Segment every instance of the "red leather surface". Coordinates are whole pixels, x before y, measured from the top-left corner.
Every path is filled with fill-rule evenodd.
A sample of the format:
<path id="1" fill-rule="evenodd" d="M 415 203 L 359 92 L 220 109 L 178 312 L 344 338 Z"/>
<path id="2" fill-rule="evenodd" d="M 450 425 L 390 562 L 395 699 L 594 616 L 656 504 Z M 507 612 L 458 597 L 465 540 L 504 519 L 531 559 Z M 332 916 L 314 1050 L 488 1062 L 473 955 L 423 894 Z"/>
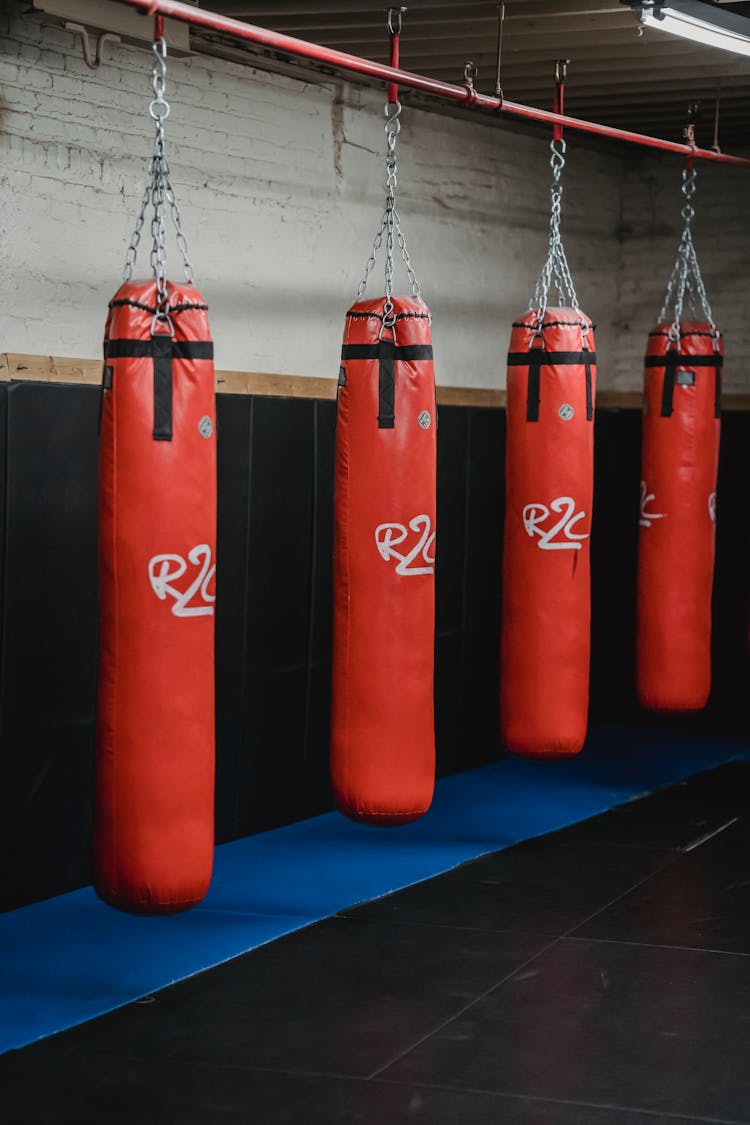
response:
<path id="1" fill-rule="evenodd" d="M 506 505 L 504 535 L 500 705 L 502 738 L 507 748 L 518 755 L 553 757 L 575 754 L 582 748 L 587 728 L 590 650 L 590 539 L 593 492 L 593 421 L 587 419 L 585 363 L 545 365 L 540 370 L 539 421 L 527 421 L 528 365 L 508 365 L 507 385 Z M 541 330 L 545 352 L 582 352 L 584 336 L 580 317 L 570 308 L 548 308 Z M 535 310 L 520 318 L 511 333 L 510 353 L 527 353 L 534 339 Z M 588 330 L 587 348 L 594 353 L 594 333 Z M 591 367 L 591 394 L 594 398 L 596 369 Z"/>
<path id="2" fill-rule="evenodd" d="M 435 767 L 434 730 L 434 541 L 436 502 L 436 415 L 433 361 L 397 361 L 395 367 L 395 427 L 379 428 L 379 361 L 375 359 L 342 359 L 346 383 L 339 387 L 336 437 L 333 668 L 331 767 L 334 793 L 339 809 L 352 818 L 385 825 L 403 823 L 423 815 L 432 801 Z M 343 345 L 378 344 L 385 298 L 357 302 L 347 315 Z M 421 302 L 396 297 L 395 339 L 397 346 L 431 344 L 429 313 Z M 426 413 L 430 416 L 427 429 L 418 422 Z"/>
<path id="3" fill-rule="evenodd" d="M 188 908 L 204 897 L 210 881 L 213 857 L 214 718 L 214 567 L 216 531 L 216 420 L 213 360 L 177 359 L 173 362 L 173 440 L 154 441 L 154 379 L 152 358 L 115 358 L 107 361 L 113 369 L 112 389 L 104 392 L 100 445 L 99 534 L 101 623 L 96 762 L 96 798 L 94 844 L 95 888 L 102 898 L 121 909 L 145 913 L 166 913 Z M 150 340 L 155 291 L 154 282 L 123 284 L 112 301 L 104 340 Z M 176 341 L 210 341 L 207 314 L 201 298 L 195 288 L 168 283 Z M 206 438 L 198 430 L 203 418 L 210 418 L 214 431 Z"/>
<path id="4" fill-rule="evenodd" d="M 715 546 L 715 502 L 721 421 L 715 417 L 715 373 L 713 367 L 695 367 L 695 385 L 674 385 L 672 416 L 661 416 L 665 367 L 645 367 L 641 497 L 642 507 L 639 539 L 637 610 L 636 679 L 639 700 L 644 707 L 659 711 L 691 711 L 703 708 L 708 700 L 711 682 L 711 607 Z M 687 356 L 714 356 L 714 343 L 708 323 L 682 323 L 679 354 Z M 647 356 L 662 356 L 667 352 L 669 324 L 659 325 L 649 336 Z M 691 371 L 689 360 L 683 366 Z"/>

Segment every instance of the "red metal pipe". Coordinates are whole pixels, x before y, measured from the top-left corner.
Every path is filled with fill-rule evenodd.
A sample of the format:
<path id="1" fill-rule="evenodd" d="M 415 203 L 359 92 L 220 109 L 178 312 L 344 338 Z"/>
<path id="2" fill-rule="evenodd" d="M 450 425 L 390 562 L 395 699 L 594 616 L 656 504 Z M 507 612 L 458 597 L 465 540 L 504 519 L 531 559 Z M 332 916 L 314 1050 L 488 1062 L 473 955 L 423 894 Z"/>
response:
<path id="1" fill-rule="evenodd" d="M 412 89 L 461 104 L 502 112 L 521 119 L 543 122 L 548 125 L 558 125 L 582 132 L 714 162 L 750 168 L 750 160 L 604 125 L 478 93 L 465 85 L 456 85 L 409 72 L 279 33 L 183 3 L 178 0 L 117 0 L 122 3 L 151 15 L 160 15 L 255 43 L 273 50 L 320 62 L 330 66 Z"/>

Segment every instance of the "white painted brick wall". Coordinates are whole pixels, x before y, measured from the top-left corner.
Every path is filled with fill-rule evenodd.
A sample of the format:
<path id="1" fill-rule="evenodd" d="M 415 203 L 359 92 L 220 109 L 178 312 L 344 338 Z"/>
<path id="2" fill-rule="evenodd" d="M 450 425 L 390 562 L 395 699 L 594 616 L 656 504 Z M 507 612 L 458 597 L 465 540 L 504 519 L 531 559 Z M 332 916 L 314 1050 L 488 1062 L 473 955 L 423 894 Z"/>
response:
<path id="1" fill-rule="evenodd" d="M 359 281 L 384 204 L 382 94 L 343 84 L 310 84 L 210 58 L 170 59 L 168 152 L 199 285 L 209 302 L 219 367 L 331 377 L 337 372 L 343 316 Z M 107 63 L 96 73 L 86 69 L 75 37 L 20 16 L 21 0 L 4 0 L 0 19 L 0 350 L 80 356 L 98 355 L 107 301 L 116 287 L 141 196 L 153 131 L 147 116 L 150 58 L 146 50 L 125 46 L 107 49 Z M 410 251 L 433 315 L 437 378 L 443 385 L 502 386 L 510 321 L 525 308 L 546 251 L 549 197 L 548 137 L 407 108 L 399 144 L 399 205 Z M 600 386 L 639 387 L 643 341 L 672 259 L 678 230 L 659 186 L 671 163 L 626 160 L 626 154 L 571 138 L 565 178 L 564 227 L 566 248 L 582 305 L 599 325 Z M 720 289 L 725 268 L 741 274 L 737 235 L 743 173 L 719 169 L 704 192 L 725 232 L 715 258 L 706 262 L 707 283 Z M 734 330 L 728 288 L 716 298 L 717 317 Z M 374 295 L 383 283 L 380 261 L 367 291 Z M 711 239 L 701 237 L 707 214 L 695 232 L 708 252 Z M 172 273 L 179 275 L 176 251 L 171 245 Z M 148 246 L 138 265 L 145 273 Z"/>

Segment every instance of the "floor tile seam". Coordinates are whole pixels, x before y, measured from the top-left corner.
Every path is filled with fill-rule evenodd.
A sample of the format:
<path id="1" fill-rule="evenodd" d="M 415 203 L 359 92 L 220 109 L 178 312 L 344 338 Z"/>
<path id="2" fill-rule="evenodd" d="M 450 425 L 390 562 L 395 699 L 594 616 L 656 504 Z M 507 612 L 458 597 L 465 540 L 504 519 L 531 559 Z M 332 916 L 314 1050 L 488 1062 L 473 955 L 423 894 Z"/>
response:
<path id="1" fill-rule="evenodd" d="M 562 938 L 557 937 L 548 942 L 531 956 L 510 970 L 498 981 L 479 995 L 475 997 L 412 1043 L 369 1074 L 368 1078 L 372 1080 L 378 1077 L 451 1023 L 465 1014 L 510 980 L 515 974 L 520 972 L 536 961 L 539 957 L 553 949 Z"/>
<path id="2" fill-rule="evenodd" d="M 688 854 L 706 844 L 740 821 L 740 816 L 738 815 L 710 832 L 706 833 L 692 841 L 682 849 L 683 854 Z"/>
<path id="3" fill-rule="evenodd" d="M 546 932 L 537 930 L 521 929 L 507 929 L 496 927 L 466 926 L 453 925 L 449 923 L 373 918 L 364 918 L 360 919 L 343 914 L 334 916 L 339 919 L 354 922 L 360 925 L 397 926 L 405 929 L 409 927 L 453 931 L 460 933 L 490 934 L 521 938 L 526 937 L 533 939 L 555 939 L 559 936 L 552 931 Z"/>
<path id="4" fill-rule="evenodd" d="M 670 860 L 656 868 L 656 870 L 637 882 L 621 894 L 545 945 L 533 955 L 512 970 L 490 988 L 472 1000 L 417 1040 L 370 1074 L 370 1080 L 378 1077 L 419 1047 L 433 1036 L 437 1034 L 455 1020 L 463 1016 L 475 1006 L 483 1001 L 538 959 L 552 950 L 564 939 L 602 912 L 606 910 L 658 873 L 667 869 L 680 858 L 681 853 L 671 856 Z"/>
<path id="5" fill-rule="evenodd" d="M 742 958 L 750 958 L 750 953 L 726 949 L 718 949 L 711 947 L 701 947 L 645 941 L 631 941 L 623 939 L 607 938 L 592 936 L 584 936 L 564 935 L 560 940 L 582 943 L 609 944 L 643 948 L 657 949 L 677 952 L 696 953 Z"/>
<path id="6" fill-rule="evenodd" d="M 662 854 L 683 853 L 683 849 L 679 845 L 669 846 L 626 844 L 608 840 L 593 839 L 574 844 L 570 843 L 556 842 L 556 847 L 563 851 L 576 851 L 591 846 L 599 848 L 604 847 L 620 850 L 629 851 L 655 852 Z M 559 831 L 566 831 L 566 828 Z"/>
<path id="7" fill-rule="evenodd" d="M 672 853 L 668 861 L 662 864 L 624 891 L 561 934 L 559 940 L 569 937 L 594 919 L 608 910 L 657 876 L 667 871 L 683 858 L 684 853 Z"/>
<path id="8" fill-rule="evenodd" d="M 432 1083 L 410 1078 L 401 1080 L 378 1075 L 368 1081 L 375 1085 L 387 1085 L 436 1090 L 450 1092 L 479 1094 L 522 1101 L 532 1101 L 541 1103 L 639 1114 L 653 1117 L 660 1120 L 669 1120 L 701 1123 L 701 1125 L 748 1125 L 748 1119 L 744 1120 L 712 1117 L 654 1109 L 640 1106 L 625 1106 L 614 1103 L 603 1103 L 553 1097 L 517 1092 L 503 1091 L 471 1086 L 460 1086 L 443 1083 Z"/>

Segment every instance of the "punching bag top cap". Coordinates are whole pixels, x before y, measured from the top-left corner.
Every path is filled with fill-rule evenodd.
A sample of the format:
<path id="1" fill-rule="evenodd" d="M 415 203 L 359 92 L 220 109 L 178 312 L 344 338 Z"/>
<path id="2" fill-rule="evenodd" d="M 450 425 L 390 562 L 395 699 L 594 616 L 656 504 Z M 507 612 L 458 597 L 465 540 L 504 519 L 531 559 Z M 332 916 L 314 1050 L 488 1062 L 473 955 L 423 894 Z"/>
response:
<path id="1" fill-rule="evenodd" d="M 577 311 L 569 307 L 547 307 L 542 322 L 539 326 L 542 330 L 552 328 L 580 327 L 595 330 L 597 326 L 584 314 L 578 315 Z M 539 309 L 531 309 L 526 312 L 523 317 L 512 324 L 513 328 L 537 327 Z"/>
<path id="2" fill-rule="evenodd" d="M 153 315 L 157 312 L 156 289 L 156 282 L 152 280 L 130 281 L 122 284 L 108 304 L 109 309 L 128 306 L 141 309 Z M 208 311 L 208 306 L 196 288 L 192 285 L 175 283 L 168 281 L 170 315 L 193 310 Z"/>
<path id="3" fill-rule="evenodd" d="M 722 333 L 717 329 L 714 331 L 709 323 L 704 321 L 700 322 L 683 322 L 680 323 L 679 332 L 680 338 L 696 336 L 706 336 L 718 340 L 722 340 Z M 669 336 L 673 327 L 671 322 L 664 322 L 657 325 L 649 334 L 649 339 L 665 336 Z"/>
<path id="4" fill-rule="evenodd" d="M 414 319 L 426 319 L 431 321 L 431 314 L 423 300 L 411 297 L 392 297 L 395 320 Z M 375 298 L 357 301 L 346 313 L 346 318 L 359 319 L 375 319 L 383 321 L 384 317 L 384 297 Z"/>

